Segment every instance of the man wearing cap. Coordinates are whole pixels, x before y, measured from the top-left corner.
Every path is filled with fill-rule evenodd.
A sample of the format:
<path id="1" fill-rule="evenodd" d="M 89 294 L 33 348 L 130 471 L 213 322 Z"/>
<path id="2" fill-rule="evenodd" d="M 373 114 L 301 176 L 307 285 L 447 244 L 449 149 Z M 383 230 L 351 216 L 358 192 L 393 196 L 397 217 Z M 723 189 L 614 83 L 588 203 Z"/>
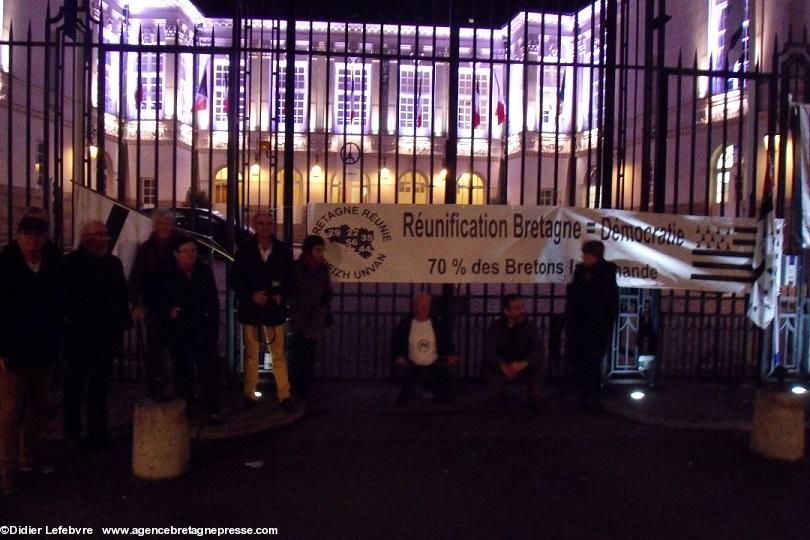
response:
<path id="1" fill-rule="evenodd" d="M 575 368 L 581 392 L 581 406 L 588 410 L 599 411 L 598 394 L 601 383 L 601 359 L 607 352 L 612 340 L 615 320 L 618 314 L 619 304 L 619 292 L 616 279 L 617 269 L 615 264 L 604 259 L 604 244 L 599 241 L 585 241 L 582 246 L 582 262 L 576 265 L 572 280 L 567 286 L 566 303 L 566 334 L 568 355 Z"/>
<path id="2" fill-rule="evenodd" d="M 64 351 L 67 364 L 64 395 L 64 436 L 68 441 L 78 442 L 82 429 L 81 414 L 86 392 L 87 407 L 88 445 L 90 449 L 101 449 L 113 443 L 107 430 L 107 391 L 113 359 L 121 353 L 123 344 L 123 333 L 132 323 L 128 302 L 128 292 L 121 261 L 110 253 L 109 235 L 104 222 L 91 221 L 82 226 L 79 247 L 66 256 L 62 266 L 63 306 L 65 321 Z"/>
<path id="3" fill-rule="evenodd" d="M 18 472 L 52 473 L 56 467 L 43 455 L 41 442 L 53 364 L 58 360 L 60 325 L 58 280 L 59 250 L 47 241 L 48 226 L 41 211 L 34 209 L 26 212 L 18 225 L 16 238 L 0 252 L 0 377 L 0 394 L 2 401 L 0 408 L 0 486 L 3 494 L 10 494 L 18 489 Z"/>

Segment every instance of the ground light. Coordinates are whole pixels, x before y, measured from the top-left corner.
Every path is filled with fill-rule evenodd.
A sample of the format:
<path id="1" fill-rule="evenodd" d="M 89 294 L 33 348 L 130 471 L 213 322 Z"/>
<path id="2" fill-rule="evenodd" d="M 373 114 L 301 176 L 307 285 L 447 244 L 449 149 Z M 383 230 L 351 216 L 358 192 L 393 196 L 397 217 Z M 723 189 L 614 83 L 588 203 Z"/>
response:
<path id="1" fill-rule="evenodd" d="M 803 395 L 807 393 L 809 391 L 804 386 L 798 385 L 796 385 L 791 388 L 791 392 L 796 395 Z"/>
<path id="2" fill-rule="evenodd" d="M 257 399 L 262 397 L 262 393 L 259 391 L 254 391 L 254 395 Z"/>
<path id="3" fill-rule="evenodd" d="M 637 401 L 641 400 L 645 398 L 645 393 L 641 391 L 637 390 L 631 393 L 630 396 L 632 399 Z"/>

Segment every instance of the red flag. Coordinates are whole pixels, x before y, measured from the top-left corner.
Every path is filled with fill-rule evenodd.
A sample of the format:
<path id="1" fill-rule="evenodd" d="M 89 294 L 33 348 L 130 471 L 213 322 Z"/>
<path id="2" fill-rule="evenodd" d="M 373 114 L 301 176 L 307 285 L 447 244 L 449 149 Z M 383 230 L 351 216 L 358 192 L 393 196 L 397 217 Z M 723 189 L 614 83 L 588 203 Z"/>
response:
<path id="1" fill-rule="evenodd" d="M 135 101 L 137 106 L 140 107 L 141 104 L 143 100 L 143 95 L 144 95 L 142 83 L 141 85 L 140 80 L 134 94 Z"/>
<path id="2" fill-rule="evenodd" d="M 481 122 L 480 105 L 480 92 L 479 83 L 476 79 L 474 87 L 472 105 L 473 105 L 472 116 L 472 125 L 473 129 L 477 129 Z"/>
<path id="3" fill-rule="evenodd" d="M 192 110 L 195 111 L 206 110 L 208 103 L 208 92 L 207 69 L 204 72 L 196 93 L 193 108 Z"/>
<path id="4" fill-rule="evenodd" d="M 497 74 L 493 72 L 494 77 L 497 90 L 497 94 L 498 100 L 496 110 L 496 114 L 498 122 L 498 126 L 504 123 L 506 118 L 506 113 L 505 104 L 503 100 L 501 89 L 497 76 Z"/>
<path id="5" fill-rule="evenodd" d="M 349 102 L 351 111 L 350 114 L 350 120 L 353 121 L 356 116 L 356 110 L 354 97 L 355 91 L 355 74 L 353 69 L 351 69 L 348 74 L 351 78 L 350 91 L 350 98 Z"/>

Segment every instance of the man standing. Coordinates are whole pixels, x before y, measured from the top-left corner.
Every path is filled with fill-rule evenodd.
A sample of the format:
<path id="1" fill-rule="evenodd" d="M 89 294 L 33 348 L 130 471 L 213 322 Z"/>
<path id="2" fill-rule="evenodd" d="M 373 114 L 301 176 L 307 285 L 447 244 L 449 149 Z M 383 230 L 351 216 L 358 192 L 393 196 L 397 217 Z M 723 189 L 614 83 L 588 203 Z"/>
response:
<path id="1" fill-rule="evenodd" d="M 0 394 L 2 401 L 0 408 L 0 487 L 4 495 L 17 491 L 17 472 L 52 473 L 56 468 L 42 453 L 41 442 L 52 368 L 58 357 L 60 327 L 58 281 L 59 250 L 47 241 L 48 224 L 37 212 L 28 212 L 19 223 L 16 238 L 0 252 L 0 352 Z"/>
<path id="2" fill-rule="evenodd" d="M 604 259 L 604 244 L 599 241 L 588 241 L 582 244 L 582 262 L 576 266 L 571 283 L 567 286 L 566 305 L 566 334 L 568 354 L 575 367 L 581 392 L 581 407 L 595 411 L 599 409 L 598 394 L 601 383 L 600 367 L 602 358 L 607 352 L 612 340 L 613 330 L 619 307 L 619 292 L 616 280 L 617 268 L 615 264 Z"/>
<path id="3" fill-rule="evenodd" d="M 271 354 L 278 400 L 286 413 L 293 410 L 284 344 L 285 338 L 284 324 L 287 317 L 287 300 L 292 288 L 292 251 L 286 244 L 278 240 L 273 233 L 274 223 L 270 213 L 257 213 L 254 217 L 255 236 L 241 247 L 237 253 L 229 282 L 238 299 L 238 318 L 243 327 L 243 334 L 246 349 L 244 359 L 244 406 L 249 409 L 255 406 L 257 399 L 256 389 L 258 382 L 258 356 L 262 337 Z"/>
<path id="4" fill-rule="evenodd" d="M 490 325 L 485 336 L 485 379 L 491 384 L 504 389 L 503 385 L 517 383 L 526 385 L 528 401 L 532 409 L 539 406 L 539 365 L 543 355 L 543 347 L 534 322 L 526 317 L 523 299 L 518 294 L 507 294 L 501 300 L 501 316 Z"/>
<path id="5" fill-rule="evenodd" d="M 65 257 L 62 268 L 63 308 L 65 319 L 64 352 L 67 364 L 64 394 L 64 434 L 66 439 L 78 441 L 82 432 L 81 411 L 87 390 L 88 445 L 92 449 L 101 449 L 113 443 L 107 429 L 107 394 L 113 359 L 122 353 L 123 331 L 133 325 L 127 299 L 127 286 L 121 261 L 110 253 L 109 238 L 106 226 L 101 221 L 91 221 L 82 226 L 79 247 Z"/>
<path id="6" fill-rule="evenodd" d="M 450 400 L 450 376 L 448 365 L 457 363 L 450 331 L 438 318 L 431 316 L 432 295 L 423 292 L 415 295 L 412 304 L 412 313 L 401 321 L 395 329 L 392 344 L 392 353 L 402 388 L 397 400 L 400 404 L 409 401 L 413 396 L 418 382 L 422 383 L 432 392 L 438 402 Z"/>
<path id="7" fill-rule="evenodd" d="M 163 398 L 166 394 L 166 387 L 164 363 L 164 354 L 167 347 L 168 336 L 161 330 L 158 312 L 162 288 L 161 276 L 166 275 L 174 264 L 172 244 L 179 235 L 175 229 L 174 215 L 170 210 L 163 208 L 155 210 L 152 220 L 153 231 L 149 239 L 139 246 L 134 260 L 129 282 L 130 299 L 133 307 L 132 313 L 135 320 L 144 323 L 146 335 L 145 353 L 148 394 L 150 398 Z"/>

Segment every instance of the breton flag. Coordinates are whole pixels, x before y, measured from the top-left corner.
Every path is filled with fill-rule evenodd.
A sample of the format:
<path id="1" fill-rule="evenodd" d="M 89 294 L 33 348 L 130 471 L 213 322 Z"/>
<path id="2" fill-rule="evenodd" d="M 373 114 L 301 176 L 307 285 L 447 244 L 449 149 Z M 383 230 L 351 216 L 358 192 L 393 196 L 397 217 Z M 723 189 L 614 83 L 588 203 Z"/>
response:
<path id="1" fill-rule="evenodd" d="M 780 287 L 779 264 L 779 259 L 781 255 L 781 237 L 778 233 L 774 214 L 773 199 L 773 187 L 771 165 L 769 159 L 766 166 L 762 198 L 757 228 L 753 261 L 754 281 L 750 296 L 750 302 L 748 316 L 754 324 L 763 329 L 768 327 L 775 316 L 778 306 L 778 296 Z"/>
<path id="2" fill-rule="evenodd" d="M 504 124 L 506 117 L 506 112 L 500 85 L 497 77 L 497 73 L 493 72 L 495 82 L 497 89 L 497 96 L 498 100 L 496 110 L 496 114 L 498 121 L 498 125 Z"/>
<path id="3" fill-rule="evenodd" d="M 472 105 L 473 105 L 472 112 L 472 125 L 473 129 L 477 129 L 481 122 L 480 103 L 480 93 L 479 82 L 480 81 L 476 80 L 474 86 Z"/>
<path id="4" fill-rule="evenodd" d="M 793 138 L 799 143 L 798 157 L 799 161 L 799 181 L 800 197 L 794 197 L 800 207 L 796 214 L 802 218 L 795 220 L 799 230 L 798 238 L 803 249 L 810 247 L 810 104 L 795 104 L 794 106 L 798 116 L 798 137 Z"/>
<path id="5" fill-rule="evenodd" d="M 203 71 L 203 75 L 196 92 L 194 100 L 193 111 L 199 111 L 207 109 L 208 103 L 208 77 L 207 68 Z"/>

